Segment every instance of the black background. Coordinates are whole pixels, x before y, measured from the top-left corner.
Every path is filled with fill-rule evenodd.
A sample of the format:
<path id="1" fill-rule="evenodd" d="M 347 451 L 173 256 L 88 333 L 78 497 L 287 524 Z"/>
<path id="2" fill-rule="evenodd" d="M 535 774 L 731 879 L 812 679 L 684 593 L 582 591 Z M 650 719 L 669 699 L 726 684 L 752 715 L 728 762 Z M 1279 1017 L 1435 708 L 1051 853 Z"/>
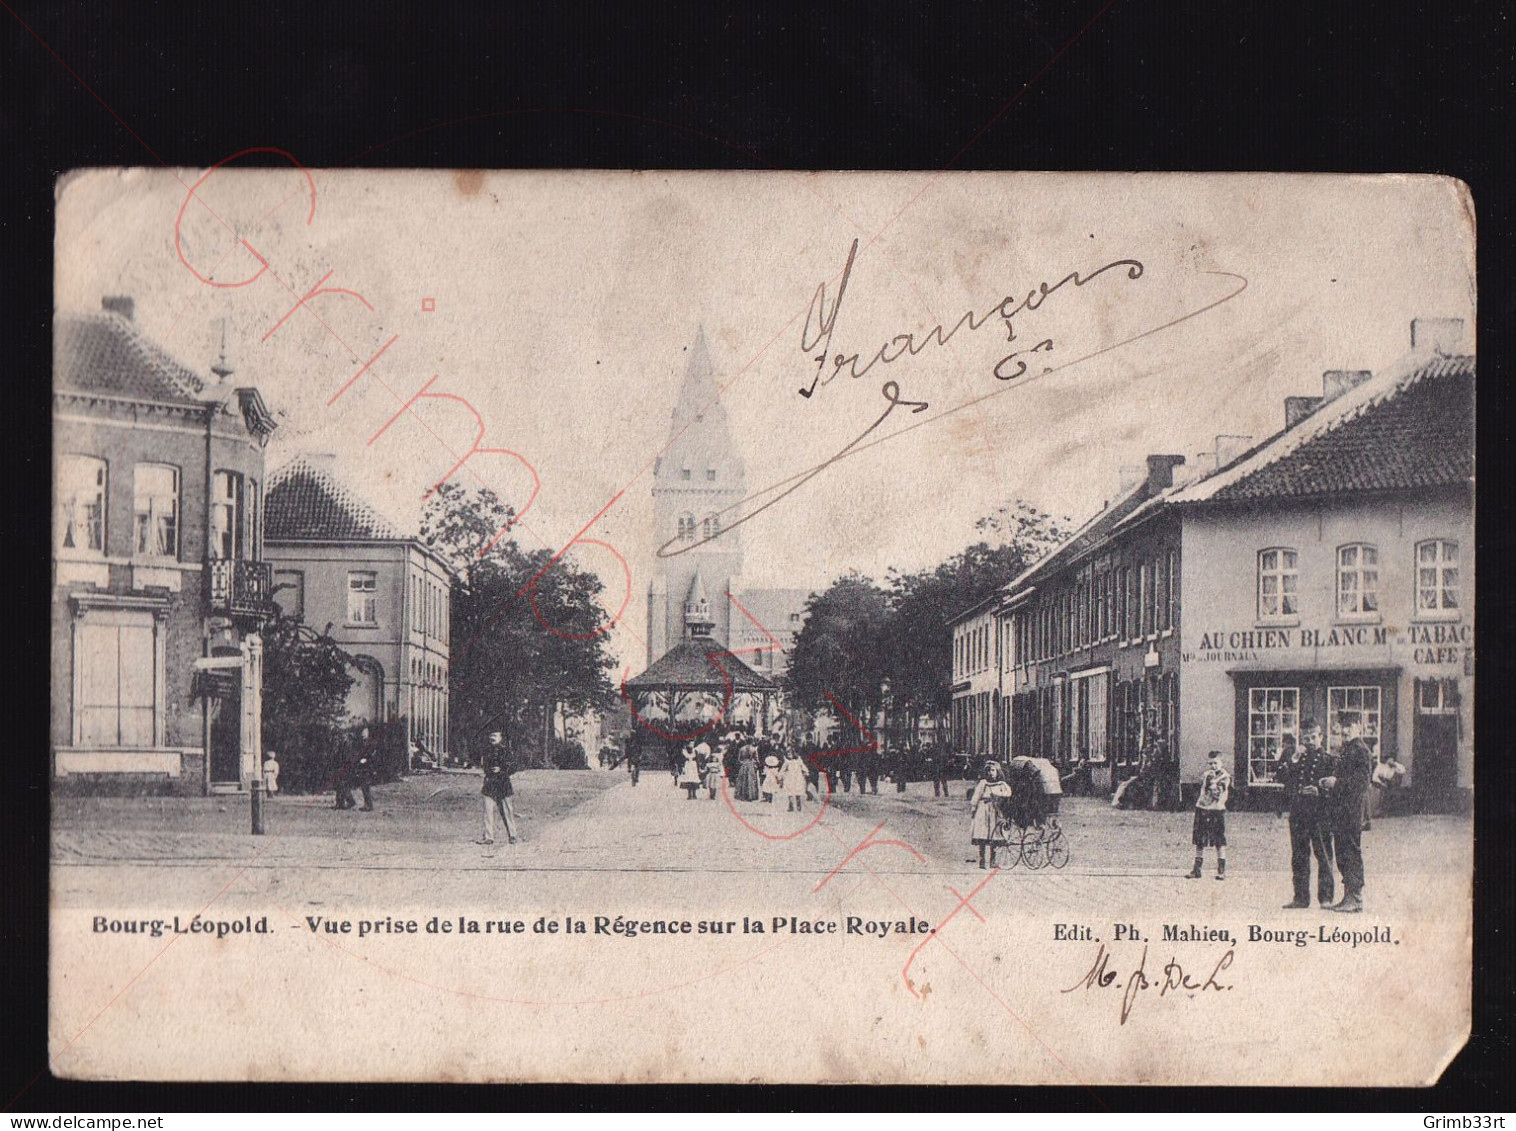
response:
<path id="1" fill-rule="evenodd" d="M 7 665 L 13 705 L 0 786 L 6 855 L 0 932 L 5 1008 L 0 1106 L 15 1112 L 516 1108 L 893 1109 L 1243 1109 L 1493 1111 L 1511 1108 L 1512 722 L 1502 689 L 1512 684 L 1510 398 L 1503 385 L 1510 325 L 1511 15 L 1503 3 L 1383 4 L 1014 0 L 958 4 L 756 3 L 747 6 L 347 4 L 174 5 L 0 0 L 0 206 L 9 335 L 4 423 L 13 517 Z M 62 170 L 91 165 L 205 166 L 249 146 L 284 147 L 306 165 L 656 168 L 1254 170 L 1445 173 L 1471 185 L 1480 229 L 1479 545 L 1480 565 L 1475 1035 L 1433 1091 L 1268 1091 L 1181 1093 L 1166 1089 L 654 1089 L 98 1084 L 57 1081 L 45 1071 L 47 728 L 39 703 L 46 696 L 48 435 L 53 181 Z M 1322 997 L 1372 1012 L 1393 987 L 1322 985 Z M 1293 1067 L 1288 1047 L 1259 1053 L 1282 1077 Z"/>

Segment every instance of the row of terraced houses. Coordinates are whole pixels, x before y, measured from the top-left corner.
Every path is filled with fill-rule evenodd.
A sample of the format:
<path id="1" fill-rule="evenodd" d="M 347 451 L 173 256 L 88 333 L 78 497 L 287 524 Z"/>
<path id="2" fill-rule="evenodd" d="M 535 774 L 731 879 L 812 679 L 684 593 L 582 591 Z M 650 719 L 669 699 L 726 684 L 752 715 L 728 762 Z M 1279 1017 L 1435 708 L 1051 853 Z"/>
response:
<path id="1" fill-rule="evenodd" d="M 1259 444 L 1244 436 L 1221 436 L 1203 456 L 1151 455 L 1143 469 L 1125 472 L 1118 494 L 1066 541 L 987 600 L 954 619 L 952 733 L 956 750 L 972 758 L 1026 755 L 1053 759 L 1078 787 L 1109 794 L 1148 758 L 1161 767 L 1160 791 L 1175 805 L 1193 795 L 1210 750 L 1224 752 L 1243 804 L 1274 805 L 1280 756 L 1308 719 L 1320 722 L 1333 749 L 1350 721 L 1384 754 L 1395 754 L 1407 768 L 1410 794 L 1425 809 L 1465 806 L 1473 780 L 1474 544 L 1473 510 L 1475 361 L 1461 320 L 1420 318 L 1412 324 L 1410 354 L 1383 372 L 1329 371 L 1318 395 L 1286 398 L 1282 429 Z"/>
<path id="2" fill-rule="evenodd" d="M 394 526 L 342 482 L 329 458 L 303 457 L 269 473 L 264 453 L 278 421 L 253 383 L 238 381 L 224 358 L 201 375 L 140 333 L 131 298 L 110 297 L 97 314 L 59 314 L 55 324 L 54 405 L 55 492 L 51 738 L 53 777 L 65 789 L 192 793 L 245 789 L 261 767 L 262 628 L 279 609 L 332 638 L 354 658 L 347 716 L 354 725 L 404 721 L 408 737 L 440 756 L 448 752 L 449 567 L 426 547 Z"/>

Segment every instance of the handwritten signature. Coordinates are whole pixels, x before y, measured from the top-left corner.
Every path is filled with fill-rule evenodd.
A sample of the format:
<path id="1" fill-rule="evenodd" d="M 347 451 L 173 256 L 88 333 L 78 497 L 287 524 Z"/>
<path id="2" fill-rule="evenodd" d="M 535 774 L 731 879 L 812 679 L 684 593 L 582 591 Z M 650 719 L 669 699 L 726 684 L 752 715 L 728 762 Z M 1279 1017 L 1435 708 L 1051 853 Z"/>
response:
<path id="1" fill-rule="evenodd" d="M 944 348 L 965 325 L 972 333 L 996 318 L 1004 324 L 1007 342 L 1017 341 L 1013 320 L 1020 313 L 1037 310 L 1047 298 L 1069 284 L 1079 288 L 1108 272 L 1125 266 L 1127 280 L 1141 279 L 1145 269 L 1139 260 L 1128 258 L 1116 259 L 1086 274 L 1073 270 L 1051 285 L 1046 280 L 1020 298 L 1009 294 L 979 315 L 973 310 L 965 311 L 948 330 L 941 323 L 920 336 L 912 333 L 896 334 L 878 348 L 867 362 L 860 363 L 861 353 L 831 353 L 832 340 L 858 250 L 858 239 L 853 240 L 833 301 L 828 308 L 825 282 L 817 285 L 801 331 L 801 350 L 807 353 L 820 346 L 814 358 L 818 369 L 809 386 L 797 390 L 802 397 L 811 398 L 818 384 L 831 384 L 845 369 L 853 379 L 864 377 L 876 364 L 890 364 L 907 355 L 914 357 L 933 344 Z M 1023 360 L 1016 360 L 1022 353 L 1052 350 L 1052 339 L 1043 339 L 1030 350 L 1013 352 L 999 359 L 992 372 L 999 381 L 1012 381 L 1026 373 L 1029 365 Z M 1007 368 L 1016 361 L 1016 369 Z"/>
<path id="2" fill-rule="evenodd" d="M 1218 982 L 1219 975 L 1230 967 L 1234 960 L 1234 950 L 1229 948 L 1215 964 L 1210 973 L 1203 981 L 1198 981 L 1184 969 L 1174 956 L 1163 966 L 1160 975 L 1150 978 L 1146 971 L 1148 947 L 1144 944 L 1140 961 L 1120 986 L 1120 1025 L 1126 1024 L 1140 993 L 1156 989 L 1160 998 L 1172 992 L 1182 992 L 1192 996 L 1231 990 L 1234 986 Z M 1059 992 L 1065 994 L 1086 990 L 1108 989 L 1118 985 L 1121 974 L 1110 965 L 1110 954 L 1101 942 L 1090 970 L 1073 985 Z"/>
<path id="3" fill-rule="evenodd" d="M 1240 295 L 1248 286 L 1247 278 L 1228 271 L 1203 271 L 1202 275 L 1226 278 L 1238 284 L 1223 295 L 1159 324 L 1033 372 L 1023 357 L 1053 350 L 1051 338 L 1002 357 L 995 367 L 996 386 L 910 424 L 875 435 L 897 409 L 907 409 L 912 417 L 928 411 L 929 402 L 904 398 L 898 380 L 885 381 L 878 390 L 885 404 L 877 417 L 836 452 L 820 462 L 779 479 L 716 512 L 721 521 L 717 531 L 693 542 L 672 536 L 655 551 L 659 559 L 684 555 L 732 532 L 798 490 L 836 464 L 921 427 L 936 422 L 1050 374 L 1073 367 L 1155 335 L 1223 305 Z M 908 353 L 918 353 L 930 344 L 944 345 L 965 325 L 977 330 L 993 317 L 1004 320 L 1008 341 L 1017 341 L 1011 319 L 1026 310 L 1036 310 L 1047 297 L 1070 283 L 1080 287 L 1106 271 L 1125 266 L 1128 279 L 1140 278 L 1146 268 L 1136 259 L 1117 259 L 1087 275 L 1071 271 L 1055 284 L 1042 283 L 1018 302 L 1010 295 L 979 316 L 967 311 L 948 331 L 940 325 L 920 337 L 910 334 L 897 334 L 861 369 L 857 364 L 859 355 L 834 355 L 832 374 L 822 380 L 841 303 L 847 289 L 858 246 L 854 240 L 834 300 L 827 306 L 825 282 L 817 287 L 802 335 L 802 348 L 808 351 L 826 343 L 816 358 L 819 370 L 810 387 L 799 390 L 809 398 L 818 384 L 832 381 L 847 365 L 852 376 L 862 376 L 877 363 L 889 364 Z"/>

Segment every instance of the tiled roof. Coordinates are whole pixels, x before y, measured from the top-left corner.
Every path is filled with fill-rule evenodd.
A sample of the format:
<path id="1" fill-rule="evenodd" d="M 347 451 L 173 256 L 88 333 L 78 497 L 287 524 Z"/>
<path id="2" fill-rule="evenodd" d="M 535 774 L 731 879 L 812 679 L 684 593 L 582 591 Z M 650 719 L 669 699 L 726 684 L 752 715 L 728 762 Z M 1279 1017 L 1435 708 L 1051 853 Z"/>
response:
<path id="1" fill-rule="evenodd" d="M 771 680 L 755 672 L 740 659 L 723 649 L 719 641 L 711 638 L 683 639 L 641 674 L 625 682 L 630 690 L 648 691 L 670 687 L 711 690 L 720 693 L 725 691 L 729 676 L 733 691 L 754 691 L 775 690 L 776 686 Z"/>
<path id="2" fill-rule="evenodd" d="M 140 332 L 132 322 L 119 314 L 58 314 L 54 328 L 54 376 L 56 388 L 109 394 L 152 401 L 197 405 L 202 404 L 206 381 Z"/>
<path id="3" fill-rule="evenodd" d="M 265 513 L 265 539 L 269 541 L 385 541 L 406 540 L 411 537 L 398 529 L 342 482 L 322 461 L 301 454 L 271 474 L 266 492 Z"/>
<path id="4" fill-rule="evenodd" d="M 1470 482 L 1474 472 L 1474 397 L 1475 359 L 1471 356 L 1438 357 L 1414 359 L 1360 384 L 1293 427 L 1270 438 L 1214 474 L 1171 495 L 1171 502 L 1237 501 L 1309 497 L 1352 492 L 1421 488 Z"/>

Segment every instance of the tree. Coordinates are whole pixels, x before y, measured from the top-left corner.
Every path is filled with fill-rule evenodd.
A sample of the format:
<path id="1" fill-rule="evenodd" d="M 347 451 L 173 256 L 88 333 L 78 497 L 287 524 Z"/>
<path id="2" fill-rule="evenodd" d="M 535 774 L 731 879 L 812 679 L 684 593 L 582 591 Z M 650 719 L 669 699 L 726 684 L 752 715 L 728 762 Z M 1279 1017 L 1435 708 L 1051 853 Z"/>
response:
<path id="1" fill-rule="evenodd" d="M 888 584 L 894 612 L 888 649 L 888 673 L 893 707 L 912 716 L 941 716 L 951 706 L 952 636 L 948 621 L 995 593 L 1068 537 L 1065 524 L 1020 499 L 977 521 L 976 529 L 989 537 L 971 545 L 933 569 L 910 574 L 891 573 Z"/>
<path id="2" fill-rule="evenodd" d="M 281 761 L 281 779 L 290 790 L 321 786 L 340 743 L 346 713 L 346 697 L 354 681 L 350 672 L 355 660 L 328 636 L 309 629 L 298 619 L 281 613 L 265 625 L 262 632 L 263 650 L 262 728 L 266 748 L 277 751 Z"/>
<path id="3" fill-rule="evenodd" d="M 458 571 L 451 598 L 453 652 L 450 658 L 450 709 L 453 732 L 466 743 L 494 729 L 510 730 L 517 741 L 533 748 L 544 766 L 552 761 L 552 721 L 560 708 L 572 713 L 609 707 L 617 701 L 609 674 L 615 663 L 606 646 L 608 618 L 598 599 L 604 588 L 597 576 L 546 550 L 524 551 L 508 533 L 515 514 L 488 489 L 470 491 L 448 482 L 427 503 L 420 537 Z"/>
<path id="4" fill-rule="evenodd" d="M 796 705 L 811 711 L 836 711 L 838 703 L 861 725 L 870 726 L 882 702 L 887 669 L 887 653 L 893 612 L 886 592 L 870 579 L 852 572 L 807 601 L 805 622 L 795 642 L 785 679 L 787 692 Z"/>

